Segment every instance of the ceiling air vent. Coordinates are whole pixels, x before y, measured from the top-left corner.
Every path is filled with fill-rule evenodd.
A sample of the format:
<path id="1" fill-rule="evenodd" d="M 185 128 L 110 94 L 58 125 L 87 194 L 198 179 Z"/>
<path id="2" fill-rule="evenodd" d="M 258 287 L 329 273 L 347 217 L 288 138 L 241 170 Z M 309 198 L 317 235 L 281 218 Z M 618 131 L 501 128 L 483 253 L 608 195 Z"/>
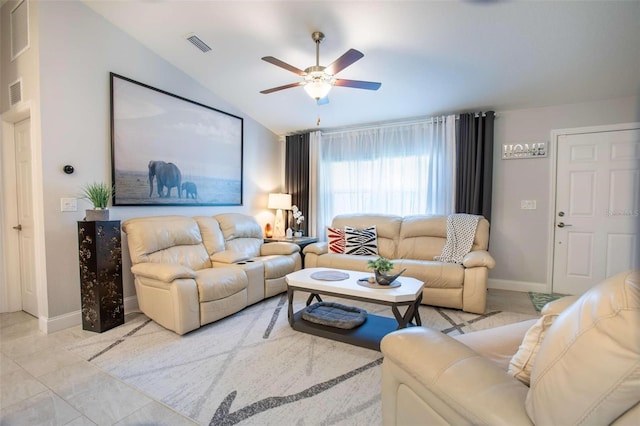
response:
<path id="1" fill-rule="evenodd" d="M 18 80 L 14 82 L 9 85 L 9 98 L 10 108 L 22 101 L 22 79 L 18 79 Z"/>
<path id="2" fill-rule="evenodd" d="M 187 40 L 204 53 L 205 53 L 212 50 L 209 46 L 196 35 L 194 34 L 190 34 L 186 36 Z"/>

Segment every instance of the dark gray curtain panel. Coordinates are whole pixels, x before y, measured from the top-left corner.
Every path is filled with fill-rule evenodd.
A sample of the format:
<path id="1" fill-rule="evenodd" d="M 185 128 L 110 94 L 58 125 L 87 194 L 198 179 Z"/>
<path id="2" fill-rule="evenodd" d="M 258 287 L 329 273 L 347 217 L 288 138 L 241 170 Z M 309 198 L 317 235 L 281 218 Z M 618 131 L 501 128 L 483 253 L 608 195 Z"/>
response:
<path id="1" fill-rule="evenodd" d="M 457 123 L 456 142 L 457 157 L 456 166 L 456 212 L 481 215 L 490 221 L 491 217 L 492 184 L 493 162 L 493 140 L 495 112 L 490 111 L 485 113 L 469 113 L 461 114 Z"/>
<path id="2" fill-rule="evenodd" d="M 302 212 L 305 218 L 300 229 L 304 231 L 304 235 L 308 235 L 309 199 L 309 155 L 310 133 L 286 136 L 285 171 L 285 193 L 291 194 L 292 198 L 292 205 L 296 205 Z M 287 222 L 289 227 L 294 227 L 291 212 L 288 212 Z"/>

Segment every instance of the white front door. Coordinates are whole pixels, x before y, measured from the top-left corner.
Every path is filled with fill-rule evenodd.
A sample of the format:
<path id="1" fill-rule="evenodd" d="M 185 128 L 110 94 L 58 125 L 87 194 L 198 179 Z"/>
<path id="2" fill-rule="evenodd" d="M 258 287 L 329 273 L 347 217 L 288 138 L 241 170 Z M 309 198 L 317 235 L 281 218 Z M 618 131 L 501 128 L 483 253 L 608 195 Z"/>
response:
<path id="1" fill-rule="evenodd" d="M 557 139 L 556 199 L 553 278 L 553 292 L 567 294 L 581 294 L 604 279 L 619 272 L 639 266 L 637 246 L 640 176 L 639 166 L 640 154 L 640 128 L 622 130 L 560 135 Z"/>
<path id="2" fill-rule="evenodd" d="M 33 207 L 32 203 L 31 156 L 30 118 L 15 124 L 14 129 L 16 164 L 17 203 L 18 223 L 13 227 L 19 234 L 19 262 L 22 302 L 22 310 L 38 317 L 37 295 L 35 276 L 35 257 Z"/>

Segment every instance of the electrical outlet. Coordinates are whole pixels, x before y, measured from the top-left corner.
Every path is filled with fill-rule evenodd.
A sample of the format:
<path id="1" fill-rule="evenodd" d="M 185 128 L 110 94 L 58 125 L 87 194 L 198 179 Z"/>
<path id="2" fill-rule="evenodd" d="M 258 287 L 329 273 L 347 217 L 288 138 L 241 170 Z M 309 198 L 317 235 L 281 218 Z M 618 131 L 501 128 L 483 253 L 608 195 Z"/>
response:
<path id="1" fill-rule="evenodd" d="M 532 210 L 537 208 L 536 205 L 536 200 L 521 200 L 521 209 L 523 209 Z"/>
<path id="2" fill-rule="evenodd" d="M 76 212 L 77 210 L 77 199 L 75 198 L 62 198 L 60 199 L 61 211 L 64 212 Z"/>

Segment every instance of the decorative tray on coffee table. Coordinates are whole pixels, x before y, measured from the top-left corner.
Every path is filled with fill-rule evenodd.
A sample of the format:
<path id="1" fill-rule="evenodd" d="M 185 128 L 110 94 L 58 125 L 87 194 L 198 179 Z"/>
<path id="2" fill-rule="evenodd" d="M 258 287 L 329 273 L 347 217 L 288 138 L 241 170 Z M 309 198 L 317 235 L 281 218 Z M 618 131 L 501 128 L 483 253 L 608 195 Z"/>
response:
<path id="1" fill-rule="evenodd" d="M 365 287 L 377 289 L 384 289 L 395 288 L 401 286 L 401 282 L 397 279 L 394 281 L 389 285 L 381 285 L 375 282 L 371 284 L 368 280 L 368 276 L 364 278 L 357 279 L 357 283 L 362 286 Z"/>

